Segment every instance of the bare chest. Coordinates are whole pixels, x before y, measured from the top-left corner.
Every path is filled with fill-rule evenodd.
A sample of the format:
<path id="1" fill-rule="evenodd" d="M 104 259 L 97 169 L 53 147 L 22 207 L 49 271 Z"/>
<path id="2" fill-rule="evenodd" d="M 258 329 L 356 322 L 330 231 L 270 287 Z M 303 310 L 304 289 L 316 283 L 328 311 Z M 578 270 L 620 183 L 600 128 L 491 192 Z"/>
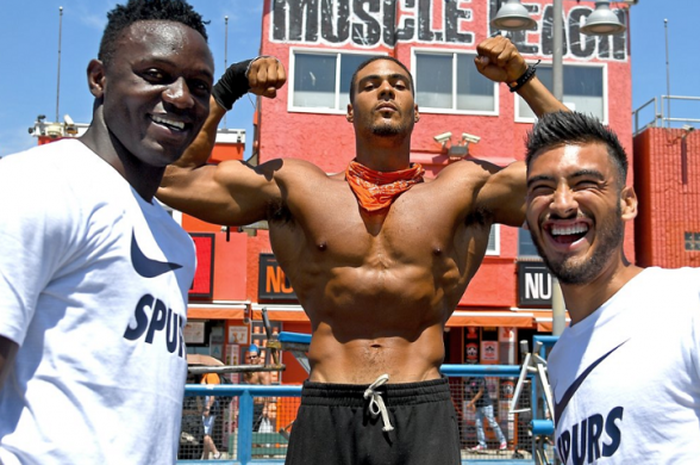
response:
<path id="1" fill-rule="evenodd" d="M 398 197 L 391 207 L 377 212 L 368 212 L 361 209 L 354 195 L 345 183 L 339 183 L 319 195 L 291 199 L 291 221 L 271 227 L 271 239 L 275 254 L 290 278 L 303 273 L 305 282 L 317 275 L 325 275 L 324 280 L 342 275 L 344 284 L 352 278 L 365 284 L 368 289 L 376 286 L 387 291 L 394 285 L 399 289 L 410 282 L 433 281 L 466 282 L 472 273 L 469 266 L 470 257 L 478 257 L 488 241 L 488 229 L 471 224 L 462 217 L 464 209 L 449 203 L 449 199 L 441 199 L 440 194 L 422 186 L 415 187 Z"/>

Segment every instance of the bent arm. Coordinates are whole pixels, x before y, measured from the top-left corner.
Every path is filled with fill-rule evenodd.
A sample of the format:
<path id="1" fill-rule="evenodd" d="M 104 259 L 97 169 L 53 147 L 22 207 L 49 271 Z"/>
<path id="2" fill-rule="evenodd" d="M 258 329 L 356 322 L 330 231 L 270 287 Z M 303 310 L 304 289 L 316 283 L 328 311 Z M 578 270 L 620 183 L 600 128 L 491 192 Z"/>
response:
<path id="1" fill-rule="evenodd" d="M 553 95 L 535 75 L 520 89 L 517 92 L 526 102 L 536 115 L 540 117 L 545 114 L 560 111 L 568 112 L 569 110 L 563 103 L 556 99 Z"/>
<path id="2" fill-rule="evenodd" d="M 470 407 L 475 405 L 476 402 L 482 397 L 484 388 L 482 388 L 484 387 L 480 388 L 477 394 L 473 397 L 469 403 L 469 405 Z"/>
<path id="3" fill-rule="evenodd" d="M 526 178 L 526 164 L 522 161 L 515 161 L 504 168 L 484 160 L 472 159 L 471 161 L 478 165 L 486 172 L 483 184 L 477 193 L 475 209 L 489 213 L 494 223 L 498 223 L 516 227 L 522 226 L 525 220 Z"/>
<path id="4" fill-rule="evenodd" d="M 281 196 L 273 178 L 275 170 L 282 166 L 280 161 L 273 161 L 255 168 L 241 161 L 227 161 L 216 165 L 206 164 L 216 143 L 217 128 L 222 118 L 238 97 L 248 92 L 271 98 L 275 97 L 277 91 L 286 81 L 286 71 L 275 57 L 260 57 L 248 62 L 233 64 L 215 86 L 210 101 L 210 112 L 199 134 L 178 161 L 166 168 L 161 186 L 156 195 L 159 199 L 172 207 L 208 222 L 229 225 L 246 225 L 266 218 L 268 204 Z"/>
<path id="5" fill-rule="evenodd" d="M 1 390 L 14 362 L 17 351 L 19 347 L 17 343 L 5 337 L 0 336 L 0 388 Z"/>
<path id="6" fill-rule="evenodd" d="M 274 179 L 275 173 L 282 165 L 281 160 L 274 160 L 254 168 L 241 161 L 225 161 L 217 165 L 205 164 L 210 152 L 208 135 L 205 127 L 200 134 L 199 140 L 192 144 L 181 160 L 176 164 L 167 167 L 160 187 L 156 195 L 160 200 L 176 209 L 210 223 L 226 225 L 244 225 L 267 219 L 268 206 L 280 199 L 281 193 Z"/>
<path id="7" fill-rule="evenodd" d="M 281 161 L 275 160 L 254 168 L 242 161 L 225 161 L 216 165 L 207 163 L 215 142 L 218 124 L 226 111 L 211 97 L 210 113 L 202 129 L 195 140 L 178 161 L 166 168 L 160 187 L 156 195 L 161 201 L 178 210 L 211 223 L 226 225 L 247 225 L 267 218 L 267 205 L 280 198 L 280 191 L 274 180 L 274 173 L 282 165 Z"/>
<path id="8" fill-rule="evenodd" d="M 501 36 L 495 36 L 482 41 L 477 47 L 477 56 L 474 61 L 479 72 L 492 81 L 505 83 L 511 87 L 527 72 L 528 66 L 514 44 L 506 38 Z M 539 80 L 535 74 L 516 92 L 523 98 L 538 117 L 548 113 L 568 110 Z"/>

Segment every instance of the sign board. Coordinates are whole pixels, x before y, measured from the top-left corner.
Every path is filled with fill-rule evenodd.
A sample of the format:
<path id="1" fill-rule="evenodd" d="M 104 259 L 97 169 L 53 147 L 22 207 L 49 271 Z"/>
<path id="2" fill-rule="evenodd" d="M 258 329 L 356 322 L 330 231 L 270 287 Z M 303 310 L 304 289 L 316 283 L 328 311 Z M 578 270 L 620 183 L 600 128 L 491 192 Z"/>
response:
<path id="1" fill-rule="evenodd" d="M 553 280 L 549 271 L 543 262 L 518 262 L 518 307 L 546 307 L 551 308 L 551 302 L 553 290 Z"/>
<path id="2" fill-rule="evenodd" d="M 499 358 L 499 347 L 497 341 L 481 341 L 481 361 L 484 363 L 493 363 L 498 362 Z"/>
<path id="3" fill-rule="evenodd" d="M 203 344 L 205 338 L 204 334 L 205 332 L 205 322 L 187 322 L 184 328 L 183 333 L 184 338 L 186 344 Z"/>
<path id="4" fill-rule="evenodd" d="M 192 285 L 189 291 L 189 297 L 211 298 L 213 296 L 214 254 L 214 245 L 215 235 L 206 233 L 190 233 L 195 245 L 197 262 L 197 265 Z"/>
<path id="5" fill-rule="evenodd" d="M 259 263 L 258 297 L 260 301 L 266 300 L 285 301 L 297 301 L 297 297 L 284 272 L 277 262 L 274 254 L 260 254 Z"/>
<path id="6" fill-rule="evenodd" d="M 249 345 L 249 325 L 228 325 L 228 343 L 232 344 Z"/>

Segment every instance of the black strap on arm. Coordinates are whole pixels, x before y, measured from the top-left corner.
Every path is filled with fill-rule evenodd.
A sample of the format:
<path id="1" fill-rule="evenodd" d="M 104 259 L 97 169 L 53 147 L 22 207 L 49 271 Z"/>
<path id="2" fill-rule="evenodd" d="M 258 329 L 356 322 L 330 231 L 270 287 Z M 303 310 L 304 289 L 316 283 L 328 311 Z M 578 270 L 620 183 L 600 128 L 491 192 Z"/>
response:
<path id="1" fill-rule="evenodd" d="M 231 109 L 235 101 L 247 93 L 250 89 L 247 75 L 250 65 L 255 59 L 245 60 L 231 65 L 215 85 L 212 90 L 212 95 L 219 105 L 227 110 Z"/>

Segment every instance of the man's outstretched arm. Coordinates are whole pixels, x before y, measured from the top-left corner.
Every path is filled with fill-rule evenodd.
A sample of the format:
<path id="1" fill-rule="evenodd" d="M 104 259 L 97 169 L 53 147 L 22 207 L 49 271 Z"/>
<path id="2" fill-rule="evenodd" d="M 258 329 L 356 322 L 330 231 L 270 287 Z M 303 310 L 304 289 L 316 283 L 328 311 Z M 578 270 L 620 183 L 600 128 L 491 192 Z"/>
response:
<path id="1" fill-rule="evenodd" d="M 209 115 L 197 137 L 179 160 L 166 169 L 157 197 L 170 206 L 209 222 L 220 224 L 247 224 L 263 219 L 269 199 L 278 195 L 278 190 L 271 180 L 271 173 L 279 163 L 273 162 L 255 169 L 240 161 L 229 161 L 214 165 L 207 164 L 215 144 L 218 125 L 227 111 L 231 109 L 235 101 L 248 92 L 272 98 L 276 96 L 277 91 L 286 81 L 286 71 L 275 57 L 260 57 L 232 65 L 215 85 L 211 97 Z"/>

